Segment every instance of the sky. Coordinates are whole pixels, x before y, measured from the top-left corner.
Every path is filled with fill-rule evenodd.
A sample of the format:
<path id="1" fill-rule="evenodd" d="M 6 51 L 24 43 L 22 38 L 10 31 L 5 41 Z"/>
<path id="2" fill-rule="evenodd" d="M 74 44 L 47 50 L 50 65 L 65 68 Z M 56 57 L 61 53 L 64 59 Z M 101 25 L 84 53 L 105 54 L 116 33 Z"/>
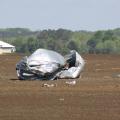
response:
<path id="1" fill-rule="evenodd" d="M 119 16 L 120 8 L 120 0 L 0 0 L 0 28 L 16 28 L 14 27 L 28 28 L 32 30 L 54 29 L 58 29 L 60 28 L 74 30 L 86 30 L 91 31 L 102 30 L 119 28 L 120 26 L 120 14 Z"/>

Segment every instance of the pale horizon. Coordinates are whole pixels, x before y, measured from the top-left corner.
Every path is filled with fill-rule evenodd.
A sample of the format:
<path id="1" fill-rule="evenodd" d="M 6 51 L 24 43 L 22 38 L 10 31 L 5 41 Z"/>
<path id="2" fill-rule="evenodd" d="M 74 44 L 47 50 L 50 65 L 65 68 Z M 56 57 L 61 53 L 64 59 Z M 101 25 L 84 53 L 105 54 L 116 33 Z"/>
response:
<path id="1" fill-rule="evenodd" d="M 119 13 L 120 9 L 119 4 L 120 6 L 120 1 L 118 0 L 99 0 L 101 1 L 95 0 L 60 0 L 62 1 L 54 0 L 4 0 L 0 0 L 0 28 L 27 28 L 34 31 L 39 30 L 49 29 L 53 29 L 55 30 L 61 28 L 70 30 L 75 31 L 84 30 L 89 31 L 106 30 L 120 28 L 120 17 L 118 13 Z"/>

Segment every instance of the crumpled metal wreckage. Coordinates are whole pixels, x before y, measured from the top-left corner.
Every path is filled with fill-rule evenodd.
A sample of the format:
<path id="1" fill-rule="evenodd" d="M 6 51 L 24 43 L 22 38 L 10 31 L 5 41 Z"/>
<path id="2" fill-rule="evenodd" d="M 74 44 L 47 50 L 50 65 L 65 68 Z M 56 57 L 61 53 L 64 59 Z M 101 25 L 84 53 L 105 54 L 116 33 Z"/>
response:
<path id="1" fill-rule="evenodd" d="M 62 55 L 56 52 L 51 50 L 41 49 L 37 49 L 33 54 L 28 57 L 27 56 L 25 57 L 20 61 L 16 64 L 16 69 L 18 78 L 21 80 L 52 80 L 66 78 L 77 78 L 79 77 L 81 72 L 83 69 L 85 64 L 84 60 L 77 51 L 73 50 L 69 52 L 71 53 L 63 57 Z"/>

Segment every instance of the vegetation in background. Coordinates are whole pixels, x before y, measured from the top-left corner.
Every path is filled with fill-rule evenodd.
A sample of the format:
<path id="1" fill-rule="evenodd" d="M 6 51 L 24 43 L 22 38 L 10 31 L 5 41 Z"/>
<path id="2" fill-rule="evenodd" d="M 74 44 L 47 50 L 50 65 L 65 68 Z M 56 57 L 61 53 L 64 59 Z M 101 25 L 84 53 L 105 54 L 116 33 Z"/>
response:
<path id="1" fill-rule="evenodd" d="M 32 31 L 28 29 L 24 28 L 10 28 L 6 29 L 0 29 L 0 39 L 7 42 L 12 44 L 16 46 L 16 52 L 21 53 L 31 53 L 37 49 L 40 48 L 44 48 L 52 50 L 54 50 L 63 54 L 65 54 L 69 51 L 73 49 L 74 49 L 81 53 L 101 54 L 120 54 L 120 28 L 112 30 L 100 31 L 93 32 L 85 31 L 72 31 L 64 29 L 53 30 L 49 29 L 49 30 L 36 31 Z"/>

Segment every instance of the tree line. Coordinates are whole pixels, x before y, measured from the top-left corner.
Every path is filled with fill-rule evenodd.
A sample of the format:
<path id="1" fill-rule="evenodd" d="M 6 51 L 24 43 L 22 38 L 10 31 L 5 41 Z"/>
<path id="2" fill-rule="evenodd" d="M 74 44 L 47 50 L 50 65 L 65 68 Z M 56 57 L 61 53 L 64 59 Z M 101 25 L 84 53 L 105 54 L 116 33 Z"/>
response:
<path id="1" fill-rule="evenodd" d="M 65 54 L 74 49 L 81 53 L 100 54 L 120 54 L 120 28 L 119 28 L 112 30 L 105 30 L 92 32 L 90 31 L 73 31 L 64 29 L 52 30 L 51 29 L 39 31 L 32 31 L 28 29 L 22 28 L 11 28 L 7 29 L 0 29 L 0 39 L 7 42 L 13 44 L 15 47 L 16 45 L 16 52 L 21 53 L 31 53 L 35 51 L 35 50 L 39 48 L 43 48 L 47 49 L 54 50 L 63 54 Z"/>

